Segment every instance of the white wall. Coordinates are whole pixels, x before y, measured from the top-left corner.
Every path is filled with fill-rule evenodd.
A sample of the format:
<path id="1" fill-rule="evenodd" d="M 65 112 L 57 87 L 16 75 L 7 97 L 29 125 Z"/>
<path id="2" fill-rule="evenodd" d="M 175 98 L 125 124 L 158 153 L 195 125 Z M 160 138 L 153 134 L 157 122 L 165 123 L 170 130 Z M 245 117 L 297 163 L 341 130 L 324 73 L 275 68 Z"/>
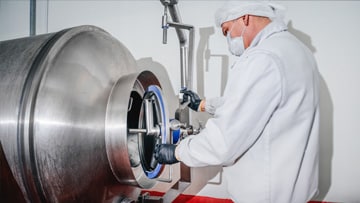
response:
<path id="1" fill-rule="evenodd" d="M 318 199 L 337 202 L 360 202 L 360 161 L 358 157 L 360 153 L 360 90 L 360 59 L 358 47 L 360 47 L 360 1 L 279 1 L 289 9 L 286 17 L 290 30 L 308 45 L 316 57 L 322 78 L 321 83 L 321 120 L 320 179 L 320 195 Z M 108 31 L 127 46 L 136 59 L 151 57 L 167 68 L 174 90 L 178 90 L 180 86 L 179 65 L 179 49 L 175 31 L 169 29 L 167 46 L 162 44 L 161 16 L 163 12 L 163 8 L 158 0 L 128 1 L 121 0 L 113 1 L 87 0 L 72 1 L 66 0 L 38 1 L 37 29 L 38 34 L 58 31 L 64 28 L 85 24 L 90 24 L 98 26 Z M 197 89 L 202 96 L 210 97 L 220 95 L 226 80 L 226 68 L 234 59 L 228 55 L 226 40 L 222 37 L 219 29 L 214 27 L 214 12 L 224 1 L 218 1 L 180 0 L 179 9 L 184 23 L 196 26 L 195 63 L 197 80 Z M 24 0 L 9 1 L 0 0 L 0 40 L 4 40 L 29 35 L 29 10 L 28 1 Z M 224 184 L 216 185 L 210 184 L 198 194 L 210 196 L 226 197 Z M 211 55 L 205 60 L 204 55 L 207 45 Z"/>

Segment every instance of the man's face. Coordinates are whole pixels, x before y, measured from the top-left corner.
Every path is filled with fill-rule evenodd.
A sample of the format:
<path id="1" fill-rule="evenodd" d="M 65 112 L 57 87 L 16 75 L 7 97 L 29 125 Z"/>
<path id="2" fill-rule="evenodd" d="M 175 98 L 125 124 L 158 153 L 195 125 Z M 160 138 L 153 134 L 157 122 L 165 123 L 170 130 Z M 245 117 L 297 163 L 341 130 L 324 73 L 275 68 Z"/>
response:
<path id="1" fill-rule="evenodd" d="M 241 16 L 240 18 L 233 20 L 225 22 L 221 25 L 222 31 L 224 36 L 227 36 L 228 32 L 230 32 L 232 38 L 241 35 L 241 29 L 242 31 L 244 24 L 243 19 Z"/>

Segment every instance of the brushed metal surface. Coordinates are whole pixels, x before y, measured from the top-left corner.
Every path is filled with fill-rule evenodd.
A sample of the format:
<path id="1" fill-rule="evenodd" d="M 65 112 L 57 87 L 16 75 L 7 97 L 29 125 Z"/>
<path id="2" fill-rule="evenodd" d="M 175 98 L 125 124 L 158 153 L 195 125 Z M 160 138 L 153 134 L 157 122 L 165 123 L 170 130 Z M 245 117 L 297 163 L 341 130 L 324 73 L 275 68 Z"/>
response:
<path id="1" fill-rule="evenodd" d="M 156 181 L 146 177 L 137 156 L 136 139 L 127 133 L 128 123 L 128 110 L 131 92 L 136 92 L 141 98 L 145 88 L 151 85 L 170 86 L 170 84 L 160 84 L 155 75 L 148 71 L 139 73 L 138 67 L 131 53 L 117 40 L 101 29 L 93 26 L 80 26 L 55 33 L 26 38 L 0 42 L 0 140 L 6 160 L 17 184 L 27 202 L 105 202 L 115 196 L 128 196 L 135 197 L 139 192 L 139 187 L 151 188 Z M 115 100 L 109 100 L 111 93 L 118 81 L 122 81 Z M 111 121 L 112 116 L 119 118 L 115 122 Z"/>

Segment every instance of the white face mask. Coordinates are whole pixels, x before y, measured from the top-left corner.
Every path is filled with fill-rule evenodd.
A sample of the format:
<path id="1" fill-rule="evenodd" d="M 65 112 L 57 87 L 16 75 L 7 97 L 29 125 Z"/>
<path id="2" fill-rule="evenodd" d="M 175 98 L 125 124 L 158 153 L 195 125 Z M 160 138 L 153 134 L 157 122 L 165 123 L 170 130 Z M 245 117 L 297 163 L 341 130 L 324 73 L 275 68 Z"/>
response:
<path id="1" fill-rule="evenodd" d="M 242 55 L 245 50 L 245 48 L 243 40 L 243 35 L 245 31 L 246 27 L 245 26 L 240 36 L 232 38 L 231 35 L 232 28 L 227 34 L 227 40 L 229 48 L 229 50 L 233 55 L 238 56 Z"/>

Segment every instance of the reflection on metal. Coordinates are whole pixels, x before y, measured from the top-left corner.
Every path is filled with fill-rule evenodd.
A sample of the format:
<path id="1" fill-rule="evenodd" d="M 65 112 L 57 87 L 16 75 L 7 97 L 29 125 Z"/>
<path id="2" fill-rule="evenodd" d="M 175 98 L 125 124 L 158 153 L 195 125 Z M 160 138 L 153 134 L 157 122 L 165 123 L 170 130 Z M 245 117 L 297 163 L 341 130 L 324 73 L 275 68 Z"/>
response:
<path id="1" fill-rule="evenodd" d="M 136 63 L 129 51 L 113 37 L 99 28 L 91 26 L 81 26 L 51 34 L 0 42 L 0 122 L 1 160 L 8 164 L 1 164 L 1 176 L 11 173 L 13 177 L 2 178 L 1 187 L 16 188 L 23 196 L 23 201 L 30 202 L 108 202 L 114 198 L 118 200 L 123 199 L 130 202 L 138 197 L 141 188 L 151 188 L 158 182 L 157 178 L 170 172 L 152 159 L 152 152 L 157 142 L 169 142 L 168 115 L 165 98 L 161 90 L 162 86 L 170 86 L 170 83 L 161 83 L 153 73 L 145 70 L 139 71 Z M 147 124 L 158 126 L 159 130 L 147 135 L 142 132 L 132 132 L 128 129 L 146 129 Z M 7 194 L 8 201 L 13 202 L 19 199 L 15 190 L 13 194 Z M 147 115 L 153 118 L 147 121 Z"/>

